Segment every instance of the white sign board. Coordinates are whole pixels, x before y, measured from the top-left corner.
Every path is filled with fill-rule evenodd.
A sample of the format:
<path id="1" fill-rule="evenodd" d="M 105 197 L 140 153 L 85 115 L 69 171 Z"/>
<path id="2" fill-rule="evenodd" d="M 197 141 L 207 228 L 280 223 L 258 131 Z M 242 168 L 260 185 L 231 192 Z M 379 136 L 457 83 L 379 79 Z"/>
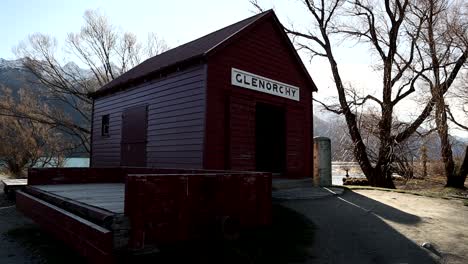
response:
<path id="1" fill-rule="evenodd" d="M 238 69 L 232 68 L 231 75 L 231 84 L 237 86 L 269 94 L 286 98 L 297 101 L 301 100 L 300 99 L 300 91 L 299 87 L 287 84 L 264 77 L 251 73 L 244 71 Z"/>

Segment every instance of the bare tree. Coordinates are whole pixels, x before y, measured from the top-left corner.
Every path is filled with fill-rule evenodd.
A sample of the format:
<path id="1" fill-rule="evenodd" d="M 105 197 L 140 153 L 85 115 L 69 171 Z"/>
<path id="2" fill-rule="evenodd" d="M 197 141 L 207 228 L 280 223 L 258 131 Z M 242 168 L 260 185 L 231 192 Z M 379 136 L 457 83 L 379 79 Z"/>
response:
<path id="1" fill-rule="evenodd" d="M 461 118 L 456 118 L 452 112 L 452 107 L 447 105 L 446 109 L 447 111 L 447 118 L 458 128 L 462 130 L 468 131 L 468 116 L 468 67 L 464 69 L 464 74 L 459 85 L 457 86 L 455 90 L 452 90 L 451 96 L 450 100 L 458 102 L 458 107 L 454 107 L 462 114 Z"/>
<path id="2" fill-rule="evenodd" d="M 418 56 L 420 65 L 423 70 L 421 73 L 425 84 L 429 87 L 432 97 L 435 102 L 435 121 L 438 133 L 441 143 L 441 155 L 447 179 L 446 186 L 463 188 L 466 176 L 459 175 L 456 171 L 449 131 L 448 119 L 453 116 L 450 111 L 449 105 L 446 99 L 447 91 L 451 88 L 467 59 L 468 55 L 468 19 L 460 13 L 465 6 L 460 2 L 444 0 L 420 0 L 414 9 L 415 17 L 428 17 L 424 21 L 420 40 L 417 45 Z"/>
<path id="3" fill-rule="evenodd" d="M 157 55 L 169 49 L 169 47 L 165 41 L 157 36 L 158 35 L 153 32 L 149 33 L 148 33 L 146 46 L 145 51 L 149 58 Z"/>
<path id="4" fill-rule="evenodd" d="M 0 163 L 9 173 L 15 177 L 20 177 L 24 176 L 25 168 L 32 166 L 60 166 L 63 162 L 63 157 L 71 150 L 71 146 L 66 141 L 62 133 L 52 128 L 47 124 L 35 121 L 34 118 L 22 118 L 15 115 L 11 116 L 2 115 L 0 118 L 0 138 L 2 138 L 2 143 L 0 146 Z M 20 109 L 22 113 L 27 113 L 31 116 L 34 116 L 38 105 L 42 105 L 37 100 L 36 94 L 28 93 L 25 89 L 19 92 L 19 98 L 17 101 L 12 95 L 11 90 L 3 88 L 3 95 L 1 103 L 2 107 L 10 104 L 14 104 L 16 109 Z"/>
<path id="5" fill-rule="evenodd" d="M 300 0 L 313 22 L 307 29 L 297 29 L 292 26 L 284 29 L 293 38 L 298 49 L 309 53 L 311 58 L 320 57 L 325 59 L 329 63 L 338 96 L 338 103 L 330 105 L 324 102 L 316 101 L 329 111 L 344 116 L 353 145 L 354 156 L 372 186 L 377 186 L 395 188 L 391 177 L 398 150 L 401 144 L 411 137 L 430 115 L 437 101 L 434 97 L 427 98 L 421 110 L 413 121 L 408 123 L 401 123 L 398 127 L 394 126 L 395 111 L 402 101 L 406 99 L 420 87 L 424 85 L 425 73 L 431 69 L 418 61 L 420 50 L 418 45 L 424 41 L 422 32 L 429 19 L 428 6 L 424 6 L 421 1 L 397 0 L 386 0 L 382 1 L 364 0 L 359 1 L 347 0 L 320 1 Z M 356 101 L 356 95 L 347 93 L 348 88 L 343 80 L 340 67 L 337 61 L 335 49 L 340 42 L 351 41 L 367 46 L 374 62 L 374 68 L 382 74 L 382 86 L 375 89 L 381 96 L 376 96 L 371 92 L 358 95 Z M 377 152 L 373 154 L 363 135 L 356 112 L 356 108 L 365 106 L 370 107 L 377 107 L 379 111 L 378 122 L 375 126 L 377 130 Z M 446 87 L 456 76 L 462 65 L 458 64 L 452 64 L 452 73 L 447 76 Z M 253 0 L 253 5 L 261 10 L 257 2 Z"/>
<path id="6" fill-rule="evenodd" d="M 354 155 L 370 185 L 393 188 L 392 173 L 393 169 L 392 164 L 395 160 L 397 146 L 409 138 L 430 114 L 434 105 L 433 99 L 428 101 L 421 112 L 413 122 L 400 127 L 397 131 L 393 130 L 394 110 L 399 103 L 415 91 L 419 75 L 415 75 L 411 72 L 416 46 L 425 17 L 415 24 L 410 24 L 406 18 L 412 7 L 409 0 L 383 1 L 373 1 L 369 0 L 357 1 L 336 0 L 332 1 L 317 1 L 303 0 L 301 1 L 314 23 L 309 28 L 302 30 L 291 27 L 284 30 L 294 38 L 298 48 L 310 53 L 311 57 L 321 57 L 326 59 L 329 63 L 338 96 L 338 105 L 330 105 L 319 101 L 323 107 L 332 112 L 344 116 L 353 145 Z M 346 89 L 336 57 L 335 49 L 336 45 L 336 37 L 342 37 L 341 41 L 352 40 L 368 46 L 372 54 L 377 56 L 375 68 L 382 72 L 382 87 L 376 90 L 381 92 L 381 96 L 377 97 L 370 93 L 359 96 L 361 100 L 351 100 L 347 94 Z M 376 126 L 378 131 L 378 148 L 374 163 L 370 158 L 368 149 L 359 126 L 357 117 L 354 109 L 368 103 L 379 108 L 379 120 Z"/>
<path id="7" fill-rule="evenodd" d="M 465 75 L 460 85 L 455 93 L 456 97 L 460 102 L 460 109 L 463 114 L 464 112 L 464 118 L 462 115 L 461 120 L 468 120 L 468 73 L 465 68 Z M 468 176 L 468 146 L 466 146 L 464 157 L 460 165 L 457 176 L 459 180 L 460 184 L 465 181 Z M 451 110 L 447 104 L 446 108 L 447 114 L 448 119 L 460 129 L 468 132 L 468 127 L 467 122 L 460 121 L 460 119 L 455 118 L 455 117 Z"/>
<path id="8" fill-rule="evenodd" d="M 41 100 L 47 107 L 38 107 L 33 115 L 23 112 L 13 105 L 3 106 L 0 110 L 0 115 L 6 115 L 29 119 L 47 125 L 69 135 L 74 139 L 76 147 L 89 153 L 90 149 L 90 132 L 92 101 L 87 95 L 109 82 L 138 64 L 144 59 L 164 51 L 168 48 L 164 41 L 160 39 L 155 35 L 149 35 L 148 46 L 141 44 L 133 33 L 118 31 L 108 20 L 105 16 L 94 10 L 87 10 L 84 15 L 84 24 L 79 32 L 68 34 L 64 51 L 70 57 L 66 60 L 59 60 L 58 45 L 56 39 L 50 36 L 38 33 L 31 35 L 15 48 L 16 55 L 22 59 L 26 68 L 37 77 L 38 82 L 34 87 L 36 93 L 41 95 Z"/>

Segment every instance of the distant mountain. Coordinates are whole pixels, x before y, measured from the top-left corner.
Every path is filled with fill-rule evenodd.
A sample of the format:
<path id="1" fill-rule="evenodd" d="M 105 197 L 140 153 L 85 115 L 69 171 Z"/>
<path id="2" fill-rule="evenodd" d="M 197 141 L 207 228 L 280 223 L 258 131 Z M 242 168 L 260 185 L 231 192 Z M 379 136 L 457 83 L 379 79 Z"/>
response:
<path id="1" fill-rule="evenodd" d="M 37 78 L 23 66 L 22 60 L 5 60 L 0 58 L 0 87 L 4 86 L 12 89 L 13 94 L 17 94 L 17 91 L 22 88 L 30 89 L 34 89 L 36 85 L 32 83 L 37 82 Z"/>
<path id="2" fill-rule="evenodd" d="M 20 70 L 23 69 L 23 64 L 22 60 L 18 59 L 19 60 L 7 60 L 0 58 L 0 69 L 15 69 L 15 68 Z"/>
<path id="3" fill-rule="evenodd" d="M 12 90 L 12 94 L 18 99 L 18 93 L 20 89 L 28 89 L 33 91 L 42 87 L 39 81 L 36 76 L 27 69 L 23 64 L 22 60 L 6 60 L 0 58 L 0 87 L 6 87 Z M 55 107 L 59 107 L 63 109 L 69 113 L 72 119 L 76 122 L 83 122 L 82 118 L 77 112 L 72 110 L 72 108 L 67 105 L 56 100 L 47 101 L 48 105 L 54 104 Z M 84 70 L 79 68 L 75 63 L 71 62 L 63 66 L 71 72 L 85 73 Z"/>
<path id="4" fill-rule="evenodd" d="M 323 136 L 331 138 L 332 142 L 332 148 L 333 160 L 342 161 L 353 160 L 353 156 L 351 148 L 352 144 L 348 136 L 347 128 L 343 118 L 332 114 L 315 110 L 314 119 L 314 136 Z M 21 89 L 39 89 L 38 79 L 24 67 L 21 60 L 6 60 L 0 58 L 0 87 L 5 86 L 11 88 L 14 95 Z M 439 159 L 440 142 L 436 134 L 426 137 L 428 149 L 428 156 L 432 159 Z M 453 145 L 454 155 L 460 156 L 464 153 L 465 147 L 468 142 L 468 138 L 461 138 L 453 137 Z M 81 74 L 86 74 L 85 70 L 78 68 L 80 67 L 71 61 L 63 67 L 73 72 L 77 72 Z M 417 151 L 423 143 L 420 138 L 413 138 L 411 143 Z M 74 117 L 78 122 L 78 117 Z"/>

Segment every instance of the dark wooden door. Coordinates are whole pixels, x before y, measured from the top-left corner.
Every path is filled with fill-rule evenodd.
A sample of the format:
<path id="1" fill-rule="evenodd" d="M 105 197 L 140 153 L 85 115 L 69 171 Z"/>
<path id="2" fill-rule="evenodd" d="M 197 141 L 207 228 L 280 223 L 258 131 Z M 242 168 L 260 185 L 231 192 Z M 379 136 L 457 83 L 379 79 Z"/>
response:
<path id="1" fill-rule="evenodd" d="M 121 166 L 131 166 L 142 167 L 146 166 L 146 155 L 147 133 L 147 105 L 129 108 L 124 111 L 122 117 L 122 130 L 121 153 Z"/>
<path id="2" fill-rule="evenodd" d="M 285 112 L 283 108 L 273 106 L 266 104 L 256 104 L 256 115 L 255 113 L 256 123 L 255 132 L 256 136 L 256 168 L 258 171 L 262 171 L 278 173 L 283 173 L 285 170 L 286 159 L 285 148 L 286 137 L 285 139 Z"/>

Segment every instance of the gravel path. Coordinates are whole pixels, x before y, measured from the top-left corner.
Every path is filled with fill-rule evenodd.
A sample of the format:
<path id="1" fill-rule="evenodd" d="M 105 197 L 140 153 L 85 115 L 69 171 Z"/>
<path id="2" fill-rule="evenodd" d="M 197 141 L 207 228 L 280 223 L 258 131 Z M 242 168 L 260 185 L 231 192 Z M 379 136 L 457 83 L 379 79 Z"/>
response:
<path id="1" fill-rule="evenodd" d="M 307 216 L 317 227 L 312 254 L 317 257 L 310 263 L 435 263 L 433 258 L 426 251 L 381 220 L 373 211 L 369 211 L 368 208 L 378 208 L 397 220 L 411 225 L 417 224 L 419 220 L 417 216 L 405 213 L 353 192 L 347 191 L 342 196 L 315 200 L 288 201 L 283 204 Z"/>
<path id="2" fill-rule="evenodd" d="M 286 201 L 283 204 L 301 213 L 314 222 L 317 227 L 314 245 L 311 251 L 315 258 L 310 263 L 458 263 L 468 263 L 468 253 L 466 246 L 468 242 L 468 227 L 466 227 L 468 216 L 468 209 L 459 201 L 437 199 L 398 193 L 377 191 L 346 191 L 343 195 L 313 200 Z M 432 247 L 428 250 L 420 246 L 423 242 L 429 242 Z"/>
<path id="3" fill-rule="evenodd" d="M 16 241 L 6 235 L 8 231 L 28 225 L 32 225 L 32 222 L 17 212 L 15 207 L 12 203 L 5 199 L 3 192 L 3 185 L 0 183 L 0 256 L 0 263 L 5 264 L 14 264 L 19 263 L 23 264 L 41 263 L 40 259 L 36 256 L 34 256 L 32 252 L 23 245 Z"/>
<path id="4" fill-rule="evenodd" d="M 283 200 L 282 204 L 301 213 L 310 219 L 317 226 L 314 245 L 311 251 L 314 257 L 310 263 L 423 263 L 450 263 L 457 264 L 468 263 L 468 207 L 463 205 L 461 201 L 438 199 L 399 193 L 370 190 L 346 191 L 338 195 L 318 194 L 313 191 L 302 188 L 297 188 L 293 190 L 276 192 L 278 198 Z M 31 221 L 21 215 L 11 203 L 4 201 L 3 188 L 0 183 L 0 233 L 0 263 L 11 264 L 21 263 L 28 264 L 44 263 L 43 258 L 17 241 L 6 235 L 9 231 L 26 226 L 34 225 Z M 428 242 L 431 246 L 428 250 L 419 245 Z"/>

